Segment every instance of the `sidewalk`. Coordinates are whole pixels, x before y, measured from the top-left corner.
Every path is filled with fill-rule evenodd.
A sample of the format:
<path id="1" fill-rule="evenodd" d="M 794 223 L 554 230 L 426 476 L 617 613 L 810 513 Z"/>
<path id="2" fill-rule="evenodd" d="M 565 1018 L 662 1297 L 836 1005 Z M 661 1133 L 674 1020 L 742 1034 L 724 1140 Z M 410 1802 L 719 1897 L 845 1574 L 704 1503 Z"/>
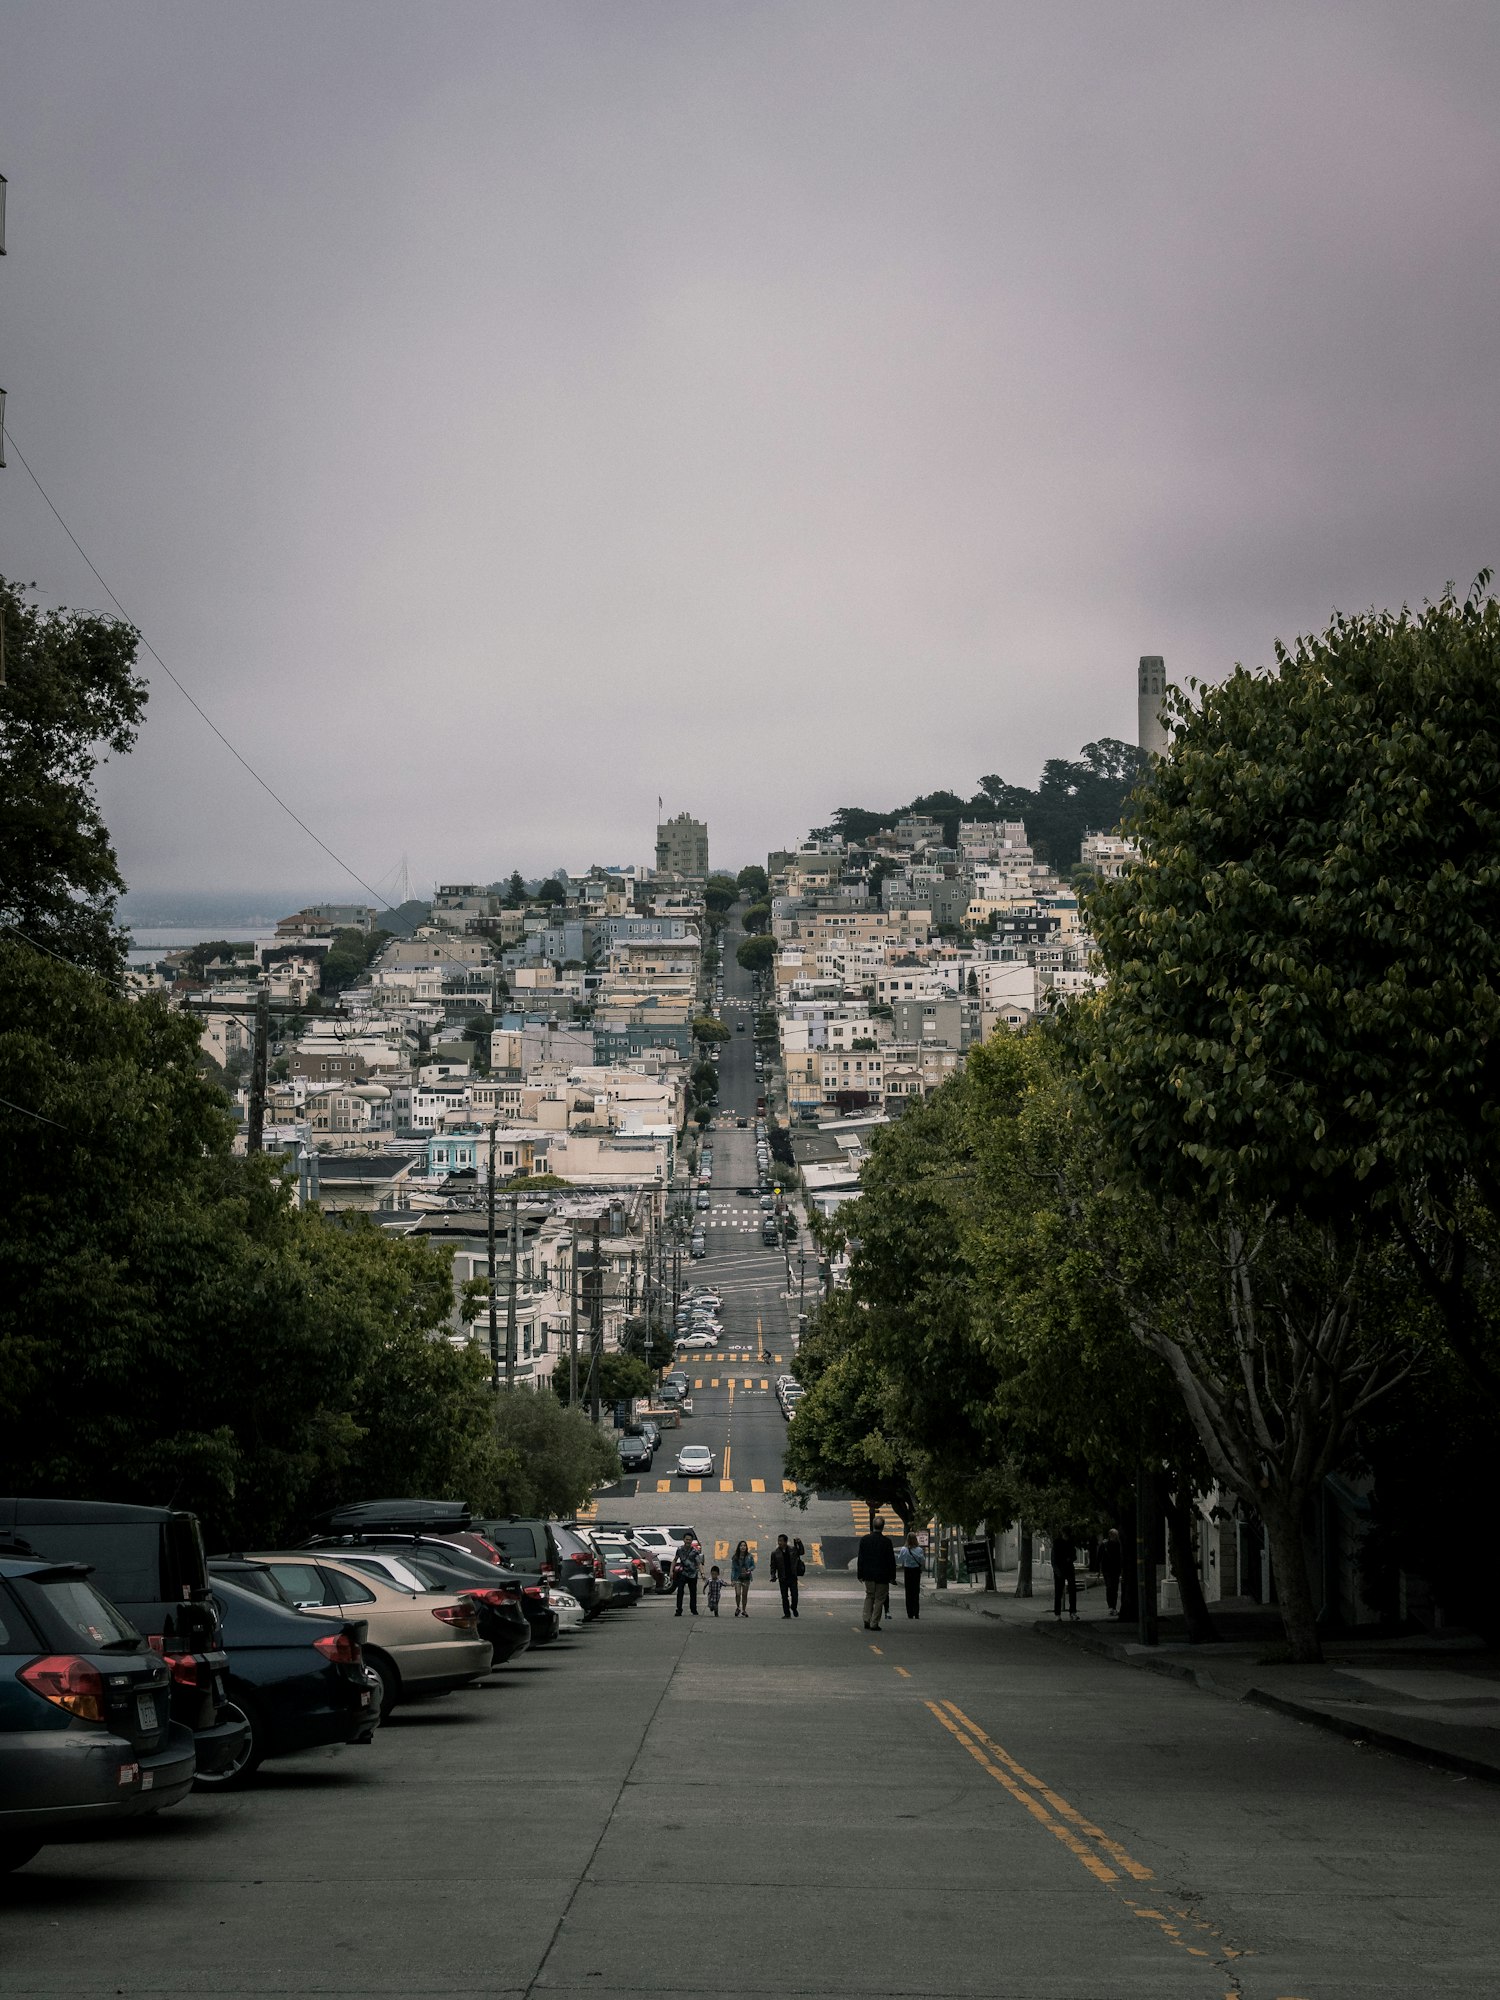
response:
<path id="1" fill-rule="evenodd" d="M 1108 1618 L 1099 1591 L 1079 1591 L 1079 1621 L 1055 1621 L 1050 1613 L 1050 1582 L 1043 1580 L 1030 1600 L 1015 1598 L 1013 1573 L 994 1594 L 975 1586 L 953 1586 L 924 1600 L 930 1606 L 984 1617 L 1130 1666 L 1184 1679 L 1222 1698 L 1257 1704 L 1345 1736 L 1356 1744 L 1379 1747 L 1493 1782 L 1500 1782 L 1500 1657 L 1469 1635 L 1327 1640 L 1321 1666 L 1298 1666 L 1267 1659 L 1280 1640 L 1280 1620 L 1263 1610 L 1215 1612 L 1217 1623 L 1232 1635 L 1212 1645 L 1188 1645 L 1179 1619 L 1162 1618 L 1162 1643 L 1146 1648 L 1134 1639 L 1134 1628 Z"/>

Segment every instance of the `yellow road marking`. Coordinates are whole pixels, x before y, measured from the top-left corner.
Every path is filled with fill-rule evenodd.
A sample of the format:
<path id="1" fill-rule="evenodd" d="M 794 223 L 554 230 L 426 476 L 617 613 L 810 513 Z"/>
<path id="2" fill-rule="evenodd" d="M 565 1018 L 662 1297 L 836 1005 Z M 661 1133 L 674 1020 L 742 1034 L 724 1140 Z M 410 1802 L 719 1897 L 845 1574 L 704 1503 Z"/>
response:
<path id="1" fill-rule="evenodd" d="M 878 1656 L 883 1657 L 883 1649 L 871 1642 L 870 1650 Z"/>
<path id="2" fill-rule="evenodd" d="M 752 1479 L 750 1492 L 763 1494 L 766 1489 L 764 1479 Z"/>
<path id="3" fill-rule="evenodd" d="M 761 1378 L 759 1384 L 760 1389 L 765 1390 L 769 1388 L 769 1378 Z"/>
<path id="4" fill-rule="evenodd" d="M 735 1489 L 733 1480 L 728 1479 L 721 1479 L 719 1486 L 720 1492 L 733 1492 Z"/>
<path id="5" fill-rule="evenodd" d="M 1030 1773 L 991 1739 L 952 1702 L 945 1702 L 945 1707 L 981 1743 L 1024 1783 L 1037 1791 L 1059 1816 L 1075 1826 L 1109 1854 L 1122 1870 L 1138 1881 L 1153 1880 L 1153 1871 L 1134 1861 L 1126 1850 L 1080 1814 L 1041 1780 Z"/>
<path id="6" fill-rule="evenodd" d="M 729 1543 L 725 1540 L 716 1540 L 713 1546 L 714 1560 L 722 1562 L 729 1554 Z"/>
<path id="7" fill-rule="evenodd" d="M 787 1479 L 783 1479 L 782 1486 L 782 1490 L 784 1494 L 795 1494 L 798 1489 L 795 1482 Z"/>
<path id="8" fill-rule="evenodd" d="M 727 1480 L 731 1468 L 730 1464 L 732 1447 L 726 1443 L 722 1472 Z M 733 1490 L 727 1486 L 720 1490 Z"/>
<path id="9" fill-rule="evenodd" d="M 712 1388 L 717 1390 L 720 1386 L 720 1382 L 719 1378 L 712 1378 L 709 1385 Z"/>
<path id="10" fill-rule="evenodd" d="M 695 1478 L 688 1481 L 688 1491 L 694 1493 L 701 1493 L 703 1489 L 703 1482 L 701 1478 Z"/>
<path id="11" fill-rule="evenodd" d="M 815 1540 L 811 1546 L 812 1561 L 815 1566 L 819 1567 L 823 1566 L 823 1558 L 821 1542 Z"/>
<path id="12" fill-rule="evenodd" d="M 671 1489 L 671 1483 L 670 1479 L 659 1479 L 656 1483 L 656 1489 L 658 1493 L 670 1493 Z"/>
<path id="13" fill-rule="evenodd" d="M 894 1669 L 902 1678 L 911 1678 L 910 1672 L 906 1669 L 897 1665 Z"/>
<path id="14" fill-rule="evenodd" d="M 1117 1874 L 1086 1846 L 1068 1827 L 1053 1819 L 1041 1801 L 1026 1790 L 1006 1771 L 991 1761 L 982 1747 L 933 1701 L 924 1703 L 936 1718 L 989 1774 L 1067 1847 L 1098 1880 L 1108 1883 L 1118 1880 Z"/>

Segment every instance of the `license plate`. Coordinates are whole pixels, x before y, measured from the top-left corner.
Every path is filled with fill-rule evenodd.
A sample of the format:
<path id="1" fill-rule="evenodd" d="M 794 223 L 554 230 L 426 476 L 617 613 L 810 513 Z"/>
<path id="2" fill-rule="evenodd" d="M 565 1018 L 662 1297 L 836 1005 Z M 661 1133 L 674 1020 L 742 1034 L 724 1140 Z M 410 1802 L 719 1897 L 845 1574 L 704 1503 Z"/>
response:
<path id="1" fill-rule="evenodd" d="M 155 1732 L 158 1726 L 158 1713 L 155 1693 L 141 1692 L 136 1696 L 139 1727 L 144 1731 Z"/>

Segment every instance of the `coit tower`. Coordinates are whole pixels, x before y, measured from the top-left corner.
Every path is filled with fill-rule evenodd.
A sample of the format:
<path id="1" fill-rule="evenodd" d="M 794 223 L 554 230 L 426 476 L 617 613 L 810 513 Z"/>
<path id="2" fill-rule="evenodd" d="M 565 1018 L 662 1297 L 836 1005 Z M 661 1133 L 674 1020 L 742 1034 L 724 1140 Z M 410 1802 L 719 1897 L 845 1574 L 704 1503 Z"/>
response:
<path id="1" fill-rule="evenodd" d="M 1156 755 L 1164 755 L 1168 745 L 1168 734 L 1162 719 L 1162 709 L 1166 688 L 1164 661 L 1163 656 L 1140 656 L 1138 686 L 1138 743 L 1142 751 Z"/>

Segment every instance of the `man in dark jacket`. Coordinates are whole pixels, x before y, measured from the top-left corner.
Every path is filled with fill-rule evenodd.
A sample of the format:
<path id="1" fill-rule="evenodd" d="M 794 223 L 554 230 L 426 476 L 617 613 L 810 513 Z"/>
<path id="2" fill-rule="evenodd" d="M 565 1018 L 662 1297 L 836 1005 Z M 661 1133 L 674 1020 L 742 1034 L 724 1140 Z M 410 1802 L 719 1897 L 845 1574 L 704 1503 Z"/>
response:
<path id="1" fill-rule="evenodd" d="M 785 1618 L 798 1618 L 798 1578 L 802 1547 L 800 1540 L 793 1547 L 785 1534 L 780 1534 L 770 1560 L 770 1573 L 773 1580 L 778 1584 Z"/>
<path id="2" fill-rule="evenodd" d="M 1052 1538 L 1051 1561 L 1054 1584 L 1054 1617 L 1061 1618 L 1065 1593 L 1067 1598 L 1070 1618 L 1076 1620 L 1076 1546 L 1070 1534 L 1064 1528 Z"/>
<path id="3" fill-rule="evenodd" d="M 1110 1615 L 1116 1614 L 1123 1564 L 1123 1548 L 1118 1528 L 1111 1528 L 1099 1551 L 1098 1566 L 1105 1587 L 1107 1608 Z"/>
<path id="4" fill-rule="evenodd" d="M 882 1516 L 872 1517 L 870 1532 L 858 1544 L 857 1577 L 865 1585 L 864 1629 L 879 1630 L 891 1583 L 895 1580 L 897 1571 L 894 1548 L 886 1536 Z"/>
<path id="5" fill-rule="evenodd" d="M 697 1598 L 702 1559 L 701 1546 L 689 1536 L 680 1545 L 673 1563 L 671 1575 L 676 1589 L 676 1616 L 682 1616 L 684 1592 L 688 1594 L 692 1616 L 698 1616 Z"/>

